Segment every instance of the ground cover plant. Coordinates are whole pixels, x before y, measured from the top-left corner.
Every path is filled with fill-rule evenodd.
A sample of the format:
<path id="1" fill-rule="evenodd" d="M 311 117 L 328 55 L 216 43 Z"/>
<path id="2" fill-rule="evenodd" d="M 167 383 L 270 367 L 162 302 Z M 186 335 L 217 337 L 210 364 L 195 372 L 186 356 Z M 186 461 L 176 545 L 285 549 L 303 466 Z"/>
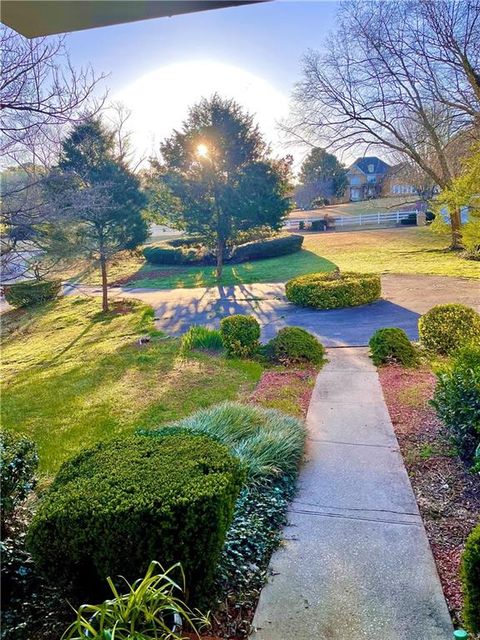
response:
<path id="1" fill-rule="evenodd" d="M 295 278 L 286 283 L 286 296 L 289 301 L 296 305 L 321 309 L 331 309 L 362 305 L 375 301 L 380 297 L 381 291 L 380 278 L 376 275 L 334 271 L 330 273 L 309 274 Z"/>
<path id="2" fill-rule="evenodd" d="M 68 296 L 45 306 L 7 312 L 2 317 L 3 330 L 1 371 L 3 378 L 2 401 L 2 427 L 12 432 L 23 433 L 38 446 L 40 472 L 53 474 L 65 459 L 99 440 L 133 432 L 136 428 L 155 425 L 182 417 L 197 409 L 226 400 L 249 396 L 264 369 L 261 364 L 195 352 L 186 360 L 180 353 L 180 340 L 154 334 L 153 310 L 135 301 L 118 301 L 109 315 L 98 314 L 98 302 L 87 297 L 77 298 Z M 142 346 L 138 344 L 139 337 L 151 333 L 150 343 Z"/>
<path id="3" fill-rule="evenodd" d="M 369 342 L 371 358 L 376 366 L 394 362 L 409 367 L 419 364 L 419 355 L 417 350 L 408 338 L 404 330 L 397 328 L 383 328 L 376 331 Z"/>
<path id="4" fill-rule="evenodd" d="M 420 367 L 414 369 L 392 364 L 381 367 L 379 373 L 384 395 L 431 546 L 449 609 L 454 622 L 460 626 L 465 626 L 462 617 L 463 597 L 460 576 L 460 562 L 467 537 L 480 519 L 480 475 L 471 472 L 458 455 L 456 448 L 452 446 L 449 435 L 430 402 L 434 394 L 437 380 L 429 365 L 425 363 Z"/>
<path id="5" fill-rule="evenodd" d="M 426 350 L 434 354 L 445 355 L 450 355 L 457 349 L 466 344 L 473 344 L 480 347 L 480 314 L 473 309 L 465 305 L 454 303 L 438 305 L 431 309 L 419 319 L 418 325 L 420 341 Z"/>

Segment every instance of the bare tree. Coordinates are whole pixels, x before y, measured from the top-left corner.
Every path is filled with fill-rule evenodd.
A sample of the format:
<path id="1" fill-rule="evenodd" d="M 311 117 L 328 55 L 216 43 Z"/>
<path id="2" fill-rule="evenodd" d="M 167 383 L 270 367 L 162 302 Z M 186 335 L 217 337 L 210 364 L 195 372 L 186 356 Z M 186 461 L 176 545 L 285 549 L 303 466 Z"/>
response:
<path id="1" fill-rule="evenodd" d="M 330 36 L 326 54 L 309 51 L 304 57 L 303 76 L 294 93 L 294 110 L 292 119 L 286 128 L 296 138 L 338 150 L 359 146 L 366 150 L 377 147 L 404 158 L 415 165 L 435 184 L 442 188 L 449 187 L 456 173 L 448 149 L 452 140 L 477 126 L 480 112 L 480 102 L 477 98 L 475 73 L 467 73 L 468 68 L 476 69 L 478 53 L 471 44 L 479 37 L 473 34 L 479 18 L 478 0 L 445 0 L 450 12 L 442 17 L 435 6 L 436 0 L 408 0 L 404 2 L 361 0 L 350 0 L 341 6 L 337 31 Z M 461 247 L 461 225 L 460 210 L 451 210 L 452 248 Z M 449 49 L 445 49 L 445 40 L 449 41 Z"/>
<path id="2" fill-rule="evenodd" d="M 2 271 L 14 262 L 26 266 L 24 257 L 38 251 L 48 225 L 46 217 L 50 211 L 43 199 L 41 185 L 50 166 L 55 163 L 65 132 L 69 125 L 82 121 L 89 114 L 96 113 L 103 104 L 104 96 L 95 97 L 97 86 L 104 76 L 96 77 L 91 68 L 77 71 L 73 68 L 66 51 L 64 38 L 39 38 L 28 40 L 5 26 L 0 26 L 1 71 L 0 84 L 0 140 L 2 196 L 1 221 L 3 228 L 1 248 Z"/>

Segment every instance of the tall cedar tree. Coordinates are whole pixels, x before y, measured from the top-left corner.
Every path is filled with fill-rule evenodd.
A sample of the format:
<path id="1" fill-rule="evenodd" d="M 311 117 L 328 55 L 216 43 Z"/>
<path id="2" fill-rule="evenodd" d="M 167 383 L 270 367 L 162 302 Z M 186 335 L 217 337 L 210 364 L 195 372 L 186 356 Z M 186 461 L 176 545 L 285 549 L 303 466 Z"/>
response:
<path id="1" fill-rule="evenodd" d="M 306 157 L 303 162 L 299 174 L 299 179 L 301 184 L 297 190 L 297 201 L 299 197 L 304 201 L 300 206 L 309 206 L 315 198 L 322 197 L 327 199 L 333 197 L 339 198 L 342 197 L 348 184 L 347 177 L 347 172 L 345 168 L 338 160 L 336 156 L 319 147 L 314 147 Z"/>
<path id="2" fill-rule="evenodd" d="M 176 203 L 168 212 L 171 224 L 188 232 L 202 234 L 215 248 L 217 263 L 217 278 L 221 277 L 227 244 L 232 242 L 239 232 L 265 225 L 277 231 L 290 207 L 288 196 L 290 167 L 286 161 L 272 161 L 266 157 L 267 147 L 251 115 L 247 114 L 237 102 L 214 95 L 209 99 L 204 99 L 192 107 L 181 131 L 177 131 L 160 146 L 164 163 L 161 179 L 168 187 Z"/>
<path id="3" fill-rule="evenodd" d="M 99 263 L 102 277 L 102 307 L 104 312 L 108 311 L 108 284 L 107 271 L 108 261 L 117 253 L 124 250 L 132 250 L 145 241 L 148 235 L 148 226 L 141 214 L 147 200 L 141 190 L 139 181 L 115 155 L 114 135 L 96 117 L 76 126 L 63 143 L 61 156 L 58 166 L 59 187 L 56 192 L 58 204 L 65 213 L 65 219 L 71 229 L 70 238 L 72 253 Z"/>

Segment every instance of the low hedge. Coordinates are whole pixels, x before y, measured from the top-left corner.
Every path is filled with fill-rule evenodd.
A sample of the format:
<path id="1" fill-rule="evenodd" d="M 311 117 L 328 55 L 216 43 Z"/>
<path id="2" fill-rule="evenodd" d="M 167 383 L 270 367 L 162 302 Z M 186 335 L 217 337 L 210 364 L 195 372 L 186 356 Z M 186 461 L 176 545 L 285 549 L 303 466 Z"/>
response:
<path id="1" fill-rule="evenodd" d="M 300 276 L 289 281 L 286 285 L 286 296 L 289 301 L 297 305 L 322 309 L 332 309 L 367 304 L 379 299 L 381 292 L 380 276 L 373 274 L 363 274 L 351 272 L 342 273 L 336 271 L 327 273 L 316 273 Z"/>
<path id="2" fill-rule="evenodd" d="M 106 577 L 120 575 L 131 581 L 144 573 L 153 559 L 167 567 L 181 561 L 189 590 L 188 601 L 195 606 L 203 606 L 209 603 L 215 570 L 245 473 L 241 463 L 231 455 L 228 448 L 208 437 L 176 434 L 154 439 L 138 435 L 98 444 L 64 463 L 42 502 L 28 530 L 27 544 L 39 569 L 55 584 L 74 586 L 76 591 L 87 597 L 98 597 L 104 587 Z"/>
<path id="3" fill-rule="evenodd" d="M 466 344 L 472 344 L 480 346 L 480 315 L 474 309 L 462 304 L 449 303 L 435 306 L 419 319 L 418 325 L 420 341 L 427 350 L 435 354 L 448 355 L 452 353 L 458 348 Z"/>
<path id="4" fill-rule="evenodd" d="M 469 463 L 474 460 L 475 452 L 480 442 L 480 347 L 467 346 L 459 350 L 448 367 L 437 374 L 437 383 L 432 403 L 464 460 Z"/>
<path id="5" fill-rule="evenodd" d="M 34 280 L 11 284 L 5 287 L 5 297 L 7 302 L 14 307 L 27 307 L 35 304 L 39 304 L 56 299 L 61 291 L 61 281 L 32 281 Z"/>
<path id="6" fill-rule="evenodd" d="M 260 326 L 256 319 L 250 316 L 237 314 L 222 319 L 220 323 L 220 329 L 223 345 L 228 355 L 233 357 L 246 358 L 254 356 L 259 351 Z"/>
<path id="7" fill-rule="evenodd" d="M 273 362 L 284 364 L 320 364 L 324 358 L 324 350 L 323 346 L 316 337 L 303 329 L 298 327 L 285 327 L 279 331 L 275 337 L 266 344 L 265 351 L 267 357 Z"/>
<path id="8" fill-rule="evenodd" d="M 463 619 L 466 627 L 471 633 L 475 634 L 480 633 L 480 523 L 473 530 L 467 539 L 464 551 L 462 556 L 460 573 L 461 577 L 464 600 L 463 611 Z"/>
<path id="9" fill-rule="evenodd" d="M 416 366 L 419 362 L 419 358 L 417 350 L 411 342 L 403 329 L 397 328 L 383 328 L 376 331 L 371 338 L 369 342 L 371 357 L 375 365 L 387 364 L 393 362 L 409 367 Z"/>
<path id="10" fill-rule="evenodd" d="M 146 247 L 142 252 L 147 262 L 154 264 L 163 264 L 176 265 L 185 264 L 192 265 L 197 264 L 210 265 L 215 263 L 215 257 L 205 246 L 201 238 L 179 238 L 153 246 Z M 304 238 L 300 235 L 289 234 L 284 236 L 250 242 L 234 247 L 224 262 L 239 263 L 251 260 L 264 259 L 293 253 L 301 249 Z"/>
<path id="11" fill-rule="evenodd" d="M 238 263 L 253 260 L 263 259 L 291 254 L 301 250 L 304 239 L 302 235 L 292 234 L 259 241 L 250 242 L 235 247 L 232 252 L 229 261 Z"/>

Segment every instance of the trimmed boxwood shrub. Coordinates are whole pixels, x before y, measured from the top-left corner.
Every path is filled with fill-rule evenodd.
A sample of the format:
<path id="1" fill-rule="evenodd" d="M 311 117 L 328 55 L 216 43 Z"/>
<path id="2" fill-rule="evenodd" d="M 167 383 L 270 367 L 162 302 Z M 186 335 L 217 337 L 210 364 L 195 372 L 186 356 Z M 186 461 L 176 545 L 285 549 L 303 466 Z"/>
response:
<path id="1" fill-rule="evenodd" d="M 232 456 L 227 447 L 207 437 L 177 434 L 154 438 L 137 435 L 98 444 L 64 463 L 42 502 L 29 528 L 27 542 L 38 567 L 53 583 L 73 587 L 83 595 L 92 598 L 100 594 L 107 576 L 122 575 L 129 580 L 135 580 L 146 571 L 151 561 L 156 560 L 166 567 L 181 561 L 189 590 L 189 602 L 196 606 L 208 605 L 215 570 L 245 473 L 240 461 Z"/>
<path id="2" fill-rule="evenodd" d="M 464 551 L 462 556 L 460 573 L 462 582 L 462 589 L 464 598 L 463 613 L 464 624 L 469 631 L 475 634 L 480 633 L 480 525 L 477 525 L 470 534 L 467 539 Z"/>
<path id="3" fill-rule="evenodd" d="M 303 364 L 307 363 L 316 364 L 320 364 L 324 358 L 324 350 L 323 346 L 316 337 L 303 329 L 298 327 L 286 327 L 281 329 L 273 339 L 268 342 L 265 348 L 266 355 L 271 361 L 283 364 Z"/>
<path id="4" fill-rule="evenodd" d="M 404 330 L 399 328 L 383 328 L 376 331 L 371 338 L 369 342 L 371 357 L 375 365 L 377 365 L 395 362 L 407 367 L 411 367 L 417 365 L 419 361 L 418 353 L 415 347 L 410 341 Z"/>
<path id="5" fill-rule="evenodd" d="M 322 309 L 330 309 L 355 306 L 370 303 L 378 299 L 381 293 L 380 276 L 373 274 L 362 274 L 351 272 L 342 273 L 335 271 L 327 273 L 316 273 L 300 276 L 289 281 L 286 285 L 286 296 L 289 301 L 297 305 Z"/>
<path id="6" fill-rule="evenodd" d="M 5 287 L 5 297 L 8 303 L 14 307 L 24 307 L 47 302 L 57 298 L 61 289 L 61 281 L 32 281 L 34 280 L 11 284 Z"/>
<path id="7" fill-rule="evenodd" d="M 0 453 L 1 491 L 0 504 L 2 516 L 2 532 L 6 522 L 12 514 L 16 507 L 20 505 L 34 486 L 36 472 L 38 464 L 38 456 L 35 444 L 26 437 L 2 430 L 0 434 Z"/>
<path id="8" fill-rule="evenodd" d="M 246 358 L 254 356 L 259 351 L 260 326 L 256 319 L 250 316 L 236 314 L 222 319 L 220 323 L 220 330 L 223 344 L 227 354 L 233 357 Z"/>
<path id="9" fill-rule="evenodd" d="M 292 234 L 284 236 L 246 243 L 238 246 L 234 248 L 229 261 L 238 263 L 250 260 L 264 259 L 293 253 L 301 250 L 304 239 L 301 235 Z"/>
<path id="10" fill-rule="evenodd" d="M 420 318 L 418 324 L 420 341 L 427 350 L 433 353 L 444 355 L 448 355 L 463 345 L 471 343 L 480 346 L 480 315 L 473 309 L 465 305 L 450 303 L 435 306 Z"/>
<path id="11" fill-rule="evenodd" d="M 449 367 L 444 371 L 438 373 L 438 378 L 434 396 L 432 403 L 436 410 L 439 417 L 446 426 L 462 457 L 469 463 L 473 460 L 477 446 L 480 441 L 480 347 L 467 346 L 458 351 Z"/>
<path id="12" fill-rule="evenodd" d="M 213 258 L 202 248 L 196 249 L 190 246 L 172 246 L 165 242 L 164 244 L 147 247 L 142 251 L 146 261 L 152 264 L 175 265 L 182 265 L 186 264 L 191 265 L 208 264 L 212 263 Z"/>

